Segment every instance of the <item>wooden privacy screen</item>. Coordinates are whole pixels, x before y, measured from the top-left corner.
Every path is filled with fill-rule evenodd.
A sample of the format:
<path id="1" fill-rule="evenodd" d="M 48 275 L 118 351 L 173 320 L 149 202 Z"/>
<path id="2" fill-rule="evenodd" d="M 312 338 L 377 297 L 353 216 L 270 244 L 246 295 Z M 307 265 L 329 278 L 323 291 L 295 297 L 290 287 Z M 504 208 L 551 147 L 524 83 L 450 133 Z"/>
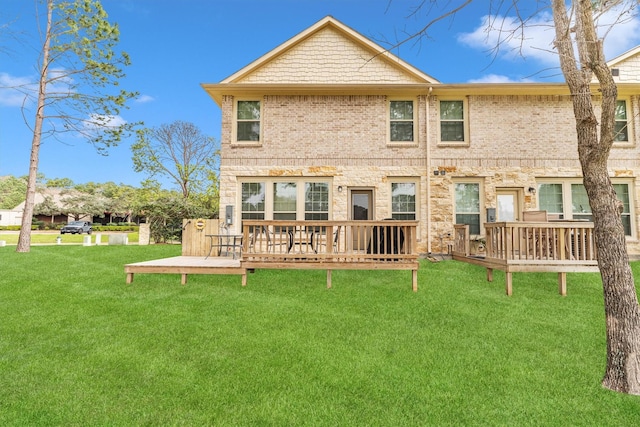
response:
<path id="1" fill-rule="evenodd" d="M 219 234 L 220 226 L 220 219 L 183 219 L 182 244 L 182 256 L 200 256 L 205 257 L 209 254 L 211 246 L 210 238 L 207 235 Z M 217 250 L 210 255 L 217 256 Z M 204 221 L 204 226 L 201 225 Z"/>

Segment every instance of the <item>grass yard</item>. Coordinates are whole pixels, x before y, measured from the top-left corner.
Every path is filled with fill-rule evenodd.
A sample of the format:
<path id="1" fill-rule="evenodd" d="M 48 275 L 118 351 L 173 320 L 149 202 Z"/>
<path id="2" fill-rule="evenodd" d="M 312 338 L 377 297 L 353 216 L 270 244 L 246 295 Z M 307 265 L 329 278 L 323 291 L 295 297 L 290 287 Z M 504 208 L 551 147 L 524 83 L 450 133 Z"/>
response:
<path id="1" fill-rule="evenodd" d="M 256 271 L 242 289 L 240 276 L 191 275 L 187 286 L 182 286 L 178 275 L 136 275 L 133 285 L 126 285 L 123 264 L 178 255 L 180 246 L 53 246 L 34 246 L 28 254 L 15 254 L 15 246 L 0 247 L 0 426 L 213 425 L 405 426 L 444 425 L 640 426 L 640 398 L 610 392 L 599 386 L 605 365 L 605 342 L 601 284 L 597 274 L 568 274 L 568 297 L 558 296 L 556 274 L 514 274 L 514 296 L 504 296 L 504 274 L 496 271 L 494 283 L 486 282 L 483 268 L 452 261 L 421 264 L 418 294 L 411 292 L 409 271 L 334 271 L 332 289 L 327 291 L 325 271 Z"/>
<path id="2" fill-rule="evenodd" d="M 61 236 L 61 242 L 63 245 L 70 244 L 83 244 L 84 238 L 88 236 L 87 234 L 66 234 L 62 235 L 58 232 L 50 231 L 32 231 L 31 236 L 31 243 L 35 245 L 44 244 L 57 244 L 56 238 Z M 0 232 L 0 240 L 4 240 L 7 245 L 16 245 L 19 237 L 19 232 L 5 232 Z M 96 235 L 101 234 L 101 238 L 102 244 L 107 244 L 109 234 L 121 234 L 123 233 L 109 232 L 94 232 L 91 236 L 92 242 L 94 245 L 96 242 Z M 139 238 L 139 232 L 127 232 L 128 239 L 129 243 L 137 243 Z"/>

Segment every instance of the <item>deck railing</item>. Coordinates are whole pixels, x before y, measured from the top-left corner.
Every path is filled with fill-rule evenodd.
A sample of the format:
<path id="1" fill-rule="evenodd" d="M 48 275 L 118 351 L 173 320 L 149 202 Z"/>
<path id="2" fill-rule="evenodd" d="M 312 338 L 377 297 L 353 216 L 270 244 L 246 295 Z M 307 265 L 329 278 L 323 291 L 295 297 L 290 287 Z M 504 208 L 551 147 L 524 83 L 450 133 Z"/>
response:
<path id="1" fill-rule="evenodd" d="M 418 258 L 417 245 L 417 221 L 384 220 L 380 221 L 295 221 L 261 220 L 244 220 L 242 225 L 243 235 L 243 261 L 266 262 L 325 262 L 348 263 L 391 263 L 416 262 Z"/>
<path id="2" fill-rule="evenodd" d="M 581 262 L 598 260 L 594 242 L 593 223 L 580 221 L 559 221 L 557 222 L 506 222 L 488 223 L 484 224 L 486 232 L 484 257 L 487 260 L 517 261 L 522 263 L 552 261 L 574 261 Z M 469 234 L 468 225 L 454 225 L 454 254 L 461 256 L 470 256 Z"/>

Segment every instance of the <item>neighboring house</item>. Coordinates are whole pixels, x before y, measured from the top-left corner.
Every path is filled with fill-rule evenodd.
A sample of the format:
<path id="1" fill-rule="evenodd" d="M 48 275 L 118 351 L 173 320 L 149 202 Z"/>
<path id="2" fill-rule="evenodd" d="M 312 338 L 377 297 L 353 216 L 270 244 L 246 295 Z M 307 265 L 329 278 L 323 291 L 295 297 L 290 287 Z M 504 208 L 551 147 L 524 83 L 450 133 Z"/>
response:
<path id="1" fill-rule="evenodd" d="M 44 188 L 39 190 L 35 193 L 34 200 L 36 206 L 48 200 L 54 205 L 59 206 L 63 205 L 63 199 L 68 196 L 69 190 L 63 190 L 51 188 Z M 18 206 L 10 210 L 0 210 L 0 226 L 21 225 L 22 218 L 24 210 L 25 202 L 21 202 Z M 33 216 L 38 220 L 48 223 L 65 223 L 76 219 L 77 218 L 58 212 L 51 215 L 40 214 Z M 82 220 L 91 220 L 91 217 L 85 215 L 77 219 Z"/>
<path id="2" fill-rule="evenodd" d="M 581 181 L 573 112 L 568 89 L 564 83 L 444 84 L 408 64 L 335 19 L 327 17 L 219 83 L 202 86 L 222 109 L 220 184 L 221 212 L 230 205 L 236 230 L 243 219 L 414 219 L 419 221 L 418 245 L 421 253 L 446 252 L 456 222 L 471 224 L 471 233 L 482 237 L 484 222 L 520 220 L 522 210 L 547 210 L 552 219 L 590 219 L 589 203 Z M 640 156 L 638 144 L 640 85 L 640 47 L 609 62 L 618 83 L 619 97 L 617 115 L 619 133 L 609 161 L 611 177 L 624 208 L 623 217 L 630 253 L 640 254 L 638 219 Z"/>

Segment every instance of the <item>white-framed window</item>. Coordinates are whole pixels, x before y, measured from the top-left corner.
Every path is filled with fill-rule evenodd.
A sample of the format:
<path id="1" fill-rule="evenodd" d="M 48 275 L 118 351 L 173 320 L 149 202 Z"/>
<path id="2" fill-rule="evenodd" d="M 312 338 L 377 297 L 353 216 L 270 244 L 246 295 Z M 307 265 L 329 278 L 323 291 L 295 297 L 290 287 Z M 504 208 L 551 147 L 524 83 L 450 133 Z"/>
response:
<path id="1" fill-rule="evenodd" d="M 443 99 L 439 101 L 438 109 L 439 113 L 439 142 L 443 144 L 469 144 L 468 131 L 467 109 L 468 108 L 466 99 Z"/>
<path id="2" fill-rule="evenodd" d="M 241 185 L 241 215 L 242 219 L 257 220 L 261 220 L 265 219 L 265 213 L 266 209 L 265 200 L 265 182 L 243 182 Z"/>
<path id="3" fill-rule="evenodd" d="M 238 100 L 236 103 L 236 112 L 235 116 L 236 122 L 236 142 L 260 142 L 261 132 L 261 102 L 258 100 Z"/>
<path id="4" fill-rule="evenodd" d="M 273 220 L 296 220 L 297 200 L 297 182 L 273 182 Z"/>
<path id="5" fill-rule="evenodd" d="M 455 212 L 455 224 L 469 224 L 469 233 L 472 235 L 480 235 L 481 231 L 481 210 L 482 202 L 480 198 L 481 190 L 481 183 L 477 181 L 461 181 L 454 182 Z"/>
<path id="6" fill-rule="evenodd" d="M 629 126 L 627 108 L 627 100 L 623 99 L 619 99 L 616 101 L 615 116 L 615 127 L 614 142 L 630 142 L 629 133 Z"/>
<path id="7" fill-rule="evenodd" d="M 330 192 L 331 184 L 330 180 L 307 177 L 303 178 L 246 178 L 240 180 L 241 196 L 241 219 L 303 220 L 328 220 L 330 216 Z"/>
<path id="8" fill-rule="evenodd" d="M 415 104 L 414 100 L 391 100 L 389 103 L 389 138 L 390 142 L 413 142 L 415 137 L 415 120 L 414 118 Z"/>
<path id="9" fill-rule="evenodd" d="M 415 182 L 399 181 L 401 182 L 391 182 L 391 212 L 392 218 L 399 220 L 417 220 L 417 206 L 416 202 L 417 192 L 417 183 Z"/>
<path id="10" fill-rule="evenodd" d="M 568 219 L 592 221 L 592 213 L 587 194 L 581 179 L 549 179 L 539 180 L 537 193 L 539 209 L 546 210 L 550 218 L 555 219 Z M 626 236 L 634 236 L 634 228 L 632 222 L 632 207 L 634 203 L 630 189 L 630 182 L 622 180 L 613 180 L 612 183 L 618 199 L 622 203 L 623 211 L 621 215 L 624 229 Z"/>
<path id="11" fill-rule="evenodd" d="M 329 182 L 305 182 L 305 205 L 304 209 L 305 213 L 305 220 L 329 220 Z"/>

